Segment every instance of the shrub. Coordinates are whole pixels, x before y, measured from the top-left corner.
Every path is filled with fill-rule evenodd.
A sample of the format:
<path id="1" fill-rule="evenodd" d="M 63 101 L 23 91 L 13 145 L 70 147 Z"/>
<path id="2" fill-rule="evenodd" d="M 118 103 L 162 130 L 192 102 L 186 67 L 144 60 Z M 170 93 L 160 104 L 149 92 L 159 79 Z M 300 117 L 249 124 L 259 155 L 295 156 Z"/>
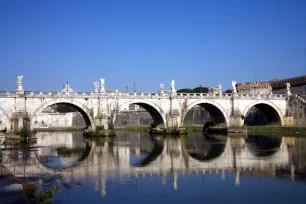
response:
<path id="1" fill-rule="evenodd" d="M 104 125 L 100 125 L 102 126 L 97 126 L 96 129 L 96 131 L 101 131 L 105 130 Z"/>
<path id="2" fill-rule="evenodd" d="M 20 136 L 23 138 L 28 138 L 29 136 L 28 130 L 26 128 L 22 128 L 20 131 Z"/>
<path id="3" fill-rule="evenodd" d="M 52 203 L 51 199 L 55 193 L 59 191 L 58 188 L 53 187 L 49 190 L 43 190 L 39 192 L 36 196 L 37 203 L 43 204 L 47 204 Z"/>

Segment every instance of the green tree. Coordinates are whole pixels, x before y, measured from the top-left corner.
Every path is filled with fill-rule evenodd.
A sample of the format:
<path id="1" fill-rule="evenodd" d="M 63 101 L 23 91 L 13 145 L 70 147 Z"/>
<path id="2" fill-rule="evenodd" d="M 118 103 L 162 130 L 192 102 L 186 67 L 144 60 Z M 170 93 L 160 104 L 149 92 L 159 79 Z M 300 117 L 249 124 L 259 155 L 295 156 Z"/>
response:
<path id="1" fill-rule="evenodd" d="M 231 89 L 227 89 L 224 93 L 232 93 L 232 90 Z"/>
<path id="2" fill-rule="evenodd" d="M 186 88 L 180 89 L 176 92 L 181 93 L 208 93 L 208 90 L 210 90 L 206 87 L 197 87 L 193 89 L 190 89 Z"/>
<path id="3" fill-rule="evenodd" d="M 208 93 L 209 89 L 206 87 L 197 87 L 193 89 L 193 93 Z"/>
<path id="4" fill-rule="evenodd" d="M 193 93 L 193 89 L 189 89 L 185 88 L 184 89 L 180 89 L 176 91 L 179 93 Z"/>

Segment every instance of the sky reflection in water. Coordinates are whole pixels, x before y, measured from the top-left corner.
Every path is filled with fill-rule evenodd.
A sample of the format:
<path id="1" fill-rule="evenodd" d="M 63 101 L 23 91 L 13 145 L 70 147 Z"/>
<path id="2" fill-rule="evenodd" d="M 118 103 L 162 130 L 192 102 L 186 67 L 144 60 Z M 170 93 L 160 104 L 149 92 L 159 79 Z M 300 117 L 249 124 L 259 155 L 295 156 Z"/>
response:
<path id="1" fill-rule="evenodd" d="M 290 137 L 260 136 L 249 135 L 248 137 L 227 137 L 219 135 L 210 136 L 200 133 L 190 133 L 187 137 L 177 138 L 153 138 L 147 133 L 132 132 L 134 133 L 121 132 L 114 138 L 91 140 L 84 139 L 81 133 L 53 133 L 43 132 L 37 134 L 37 142 L 31 146 L 35 149 L 30 152 L 30 148 L 5 151 L 4 165 L 19 178 L 37 183 L 39 187 L 44 188 L 55 186 L 61 190 L 53 198 L 54 203 L 96 203 L 100 202 L 111 203 L 133 202 L 160 203 L 256 203 L 306 203 L 305 162 L 305 156 L 306 138 Z"/>

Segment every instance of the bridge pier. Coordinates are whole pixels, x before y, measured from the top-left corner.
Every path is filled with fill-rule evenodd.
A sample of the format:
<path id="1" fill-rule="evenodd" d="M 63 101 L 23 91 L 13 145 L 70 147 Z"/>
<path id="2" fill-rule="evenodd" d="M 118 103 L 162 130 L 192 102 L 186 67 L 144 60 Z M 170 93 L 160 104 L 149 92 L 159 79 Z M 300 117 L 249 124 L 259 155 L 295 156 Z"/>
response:
<path id="1" fill-rule="evenodd" d="M 8 121 L 7 128 L 7 132 L 19 132 L 21 129 L 26 128 L 26 129 L 30 128 L 29 125 L 29 119 L 26 112 L 16 112 L 12 114 L 12 116 Z"/>
<path id="2" fill-rule="evenodd" d="M 242 115 L 234 115 L 230 116 L 230 122 L 229 127 L 233 127 L 231 128 L 238 127 L 242 127 L 244 125 L 244 121 L 241 116 Z"/>

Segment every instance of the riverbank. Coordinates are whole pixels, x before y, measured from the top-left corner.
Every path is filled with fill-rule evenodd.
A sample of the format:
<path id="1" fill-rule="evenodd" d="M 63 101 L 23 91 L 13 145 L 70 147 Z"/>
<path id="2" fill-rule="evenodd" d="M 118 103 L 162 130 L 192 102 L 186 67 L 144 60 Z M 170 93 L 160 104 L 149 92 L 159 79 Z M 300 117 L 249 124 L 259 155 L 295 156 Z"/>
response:
<path id="1" fill-rule="evenodd" d="M 116 127 L 116 131 L 121 131 L 136 132 L 149 132 L 151 127 L 148 125 L 141 125 L 137 126 L 128 126 L 117 128 Z"/>
<path id="2" fill-rule="evenodd" d="M 142 125 L 138 126 L 130 126 L 122 127 L 115 129 L 118 131 L 123 131 L 134 132 L 132 131 L 139 132 L 150 132 L 150 126 L 146 125 Z M 185 130 L 190 132 L 195 131 L 202 131 L 203 127 L 202 125 L 197 125 L 193 126 L 189 125 L 190 126 L 184 126 Z"/>
<path id="3" fill-rule="evenodd" d="M 135 132 L 148 132 L 154 135 L 183 135 L 187 134 L 186 128 L 185 127 L 181 128 L 165 128 L 167 129 L 161 128 L 151 128 L 151 126 L 146 125 L 142 125 L 140 126 L 129 126 L 118 128 L 117 127 L 116 131 Z"/>
<path id="4" fill-rule="evenodd" d="M 50 127 L 46 128 L 36 128 L 32 131 L 34 132 L 38 132 L 36 131 L 43 132 L 54 132 L 58 131 L 73 132 L 84 131 L 84 128 L 77 128 L 69 127 L 71 128 L 64 127 L 66 128 L 59 128 L 61 127 L 55 128 Z"/>
<path id="5" fill-rule="evenodd" d="M 299 127 L 281 126 L 247 126 L 247 129 L 248 133 L 274 133 L 291 134 L 298 134 L 305 135 L 306 137 L 306 127 Z"/>
<path id="6" fill-rule="evenodd" d="M 227 133 L 231 132 L 235 133 L 235 131 L 241 131 L 245 133 L 274 133 L 295 134 L 301 134 L 306 135 L 306 127 L 299 127 L 279 126 L 244 126 L 244 127 L 225 129 L 227 128 L 220 128 L 212 127 L 207 130 L 210 133 Z M 139 132 L 150 132 L 150 126 L 140 125 L 142 126 L 128 126 L 115 129 L 118 131 Z M 187 132 L 195 132 L 204 130 L 202 125 L 187 125 L 183 127 L 185 128 Z"/>

